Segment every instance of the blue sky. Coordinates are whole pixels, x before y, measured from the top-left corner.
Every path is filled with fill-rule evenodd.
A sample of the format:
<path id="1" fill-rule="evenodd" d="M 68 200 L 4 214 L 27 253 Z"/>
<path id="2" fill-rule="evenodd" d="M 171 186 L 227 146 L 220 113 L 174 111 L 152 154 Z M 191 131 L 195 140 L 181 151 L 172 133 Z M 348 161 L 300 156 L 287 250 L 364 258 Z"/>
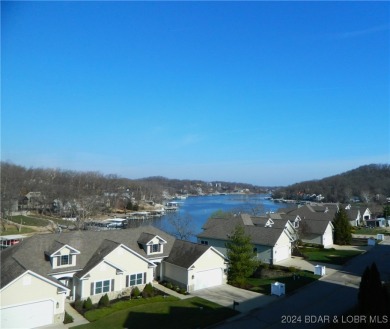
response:
<path id="1" fill-rule="evenodd" d="M 1 2 L 1 73 L 2 77 L 1 118 L 1 160 L 29 167 L 55 168 L 116 174 L 123 177 L 137 178 L 160 175 L 170 178 L 233 181 L 264 185 L 286 185 L 305 180 L 319 179 L 372 163 L 390 163 L 390 51 L 390 3 L 386 2 L 6 2 Z"/>

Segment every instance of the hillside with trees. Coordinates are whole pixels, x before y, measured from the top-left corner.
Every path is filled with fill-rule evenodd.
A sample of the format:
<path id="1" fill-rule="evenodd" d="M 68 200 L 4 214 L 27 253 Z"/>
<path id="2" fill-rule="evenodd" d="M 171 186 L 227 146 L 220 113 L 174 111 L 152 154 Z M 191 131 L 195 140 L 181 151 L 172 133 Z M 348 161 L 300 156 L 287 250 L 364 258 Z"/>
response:
<path id="1" fill-rule="evenodd" d="M 309 200 L 316 196 L 321 195 L 324 197 L 323 201 L 328 202 L 377 202 L 382 204 L 386 202 L 386 198 L 390 196 L 390 165 L 386 164 L 372 164 L 359 167 L 359 168 L 337 175 L 318 180 L 307 181 L 291 185 L 277 190 L 273 195 L 274 198 L 279 198 L 299 200 Z"/>
<path id="2" fill-rule="evenodd" d="M 252 193 L 262 193 L 264 189 L 249 184 L 222 182 L 206 182 L 198 180 L 180 180 L 161 177 L 152 177 L 140 179 L 128 179 L 113 174 L 105 175 L 98 172 L 83 172 L 59 169 L 45 168 L 28 168 L 7 162 L 1 162 L 1 214 L 3 218 L 10 212 L 33 209 L 51 215 L 56 214 L 60 216 L 74 216 L 82 218 L 111 212 L 115 209 L 132 210 L 141 200 L 150 202 L 162 203 L 163 199 L 182 194 L 205 194 L 217 192 L 233 192 L 237 189 L 247 189 Z M 28 199 L 25 196 L 34 192 L 33 197 Z"/>

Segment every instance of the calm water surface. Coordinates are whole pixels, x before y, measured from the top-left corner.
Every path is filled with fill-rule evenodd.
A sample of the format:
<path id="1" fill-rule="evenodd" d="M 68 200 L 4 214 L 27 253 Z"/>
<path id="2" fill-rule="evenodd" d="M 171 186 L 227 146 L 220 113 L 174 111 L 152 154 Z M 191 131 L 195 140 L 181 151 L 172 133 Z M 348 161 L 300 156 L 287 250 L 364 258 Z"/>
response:
<path id="1" fill-rule="evenodd" d="M 257 209 L 262 214 L 269 211 L 274 212 L 285 205 L 279 203 L 275 203 L 265 198 L 270 195 L 262 194 L 248 195 L 231 194 L 227 195 L 189 197 L 184 200 L 177 200 L 182 203 L 176 215 L 180 217 L 190 217 L 191 219 L 193 231 L 197 234 L 202 231 L 202 226 L 213 213 L 220 210 L 227 212 L 231 211 L 238 212 L 245 212 L 252 213 L 253 209 Z M 173 231 L 168 219 L 169 214 L 162 217 L 162 218 L 155 220 L 155 225 L 169 232 Z M 196 241 L 195 237 L 191 240 Z"/>

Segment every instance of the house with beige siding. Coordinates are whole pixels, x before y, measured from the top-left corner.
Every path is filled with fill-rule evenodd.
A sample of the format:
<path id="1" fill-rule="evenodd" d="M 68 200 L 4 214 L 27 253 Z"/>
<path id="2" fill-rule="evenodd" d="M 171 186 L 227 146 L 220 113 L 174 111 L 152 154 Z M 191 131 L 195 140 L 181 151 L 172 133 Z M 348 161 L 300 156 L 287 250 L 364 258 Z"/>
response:
<path id="1" fill-rule="evenodd" d="M 163 267 L 163 275 L 164 279 L 179 285 L 189 292 L 220 285 L 227 283 L 227 260 L 222 253 L 211 246 L 203 245 L 181 240 L 176 240 L 172 249 L 171 253 L 168 258 L 164 260 Z M 182 285 L 185 281 L 186 285 Z"/>
<path id="2" fill-rule="evenodd" d="M 0 302 L 1 328 L 35 327 L 63 322 L 65 300 L 84 300 L 89 298 L 96 304 L 105 293 L 111 300 L 130 293 L 135 286 L 142 290 L 144 286 L 157 280 L 169 280 L 190 291 L 226 283 L 226 261 L 224 256 L 212 247 L 199 245 L 184 241 L 178 241 L 170 235 L 152 226 L 146 226 L 123 230 L 101 231 L 80 231 L 68 233 L 36 235 L 2 251 L 0 255 L 2 260 L 0 289 L 1 297 Z"/>
<path id="3" fill-rule="evenodd" d="M 291 257 L 292 245 L 290 244 L 294 241 L 294 237 L 291 233 L 292 226 L 287 220 L 281 218 L 277 219 L 270 216 L 265 218 L 253 217 L 247 214 L 239 214 L 235 216 L 227 218 L 211 218 L 203 225 L 203 232 L 197 235 L 198 243 L 210 246 L 212 246 L 221 253 L 226 256 L 227 252 L 226 244 L 229 240 L 237 225 L 242 226 L 246 235 L 250 236 L 253 247 L 258 259 L 265 263 L 273 264 Z"/>

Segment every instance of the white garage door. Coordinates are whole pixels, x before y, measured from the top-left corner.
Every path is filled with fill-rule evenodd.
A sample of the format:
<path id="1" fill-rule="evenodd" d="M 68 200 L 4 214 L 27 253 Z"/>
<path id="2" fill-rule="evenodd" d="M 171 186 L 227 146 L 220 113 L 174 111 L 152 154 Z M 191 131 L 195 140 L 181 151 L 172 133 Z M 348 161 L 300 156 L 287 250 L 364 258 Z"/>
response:
<path id="1" fill-rule="evenodd" d="M 287 259 L 291 256 L 290 251 L 290 250 L 289 246 L 277 246 L 279 247 L 275 247 L 274 252 L 274 262 L 277 262 L 282 260 Z"/>
<path id="2" fill-rule="evenodd" d="M 53 301 L 49 300 L 44 301 L 6 308 L 1 310 L 0 319 L 1 317 L 1 328 L 32 328 L 52 324 L 53 320 L 53 309 L 54 311 Z"/>
<path id="3" fill-rule="evenodd" d="M 215 269 L 213 269 L 205 271 L 197 272 L 195 275 L 195 286 L 194 290 L 197 290 L 211 287 L 221 285 L 222 283 L 222 270 L 219 268 Z"/>

